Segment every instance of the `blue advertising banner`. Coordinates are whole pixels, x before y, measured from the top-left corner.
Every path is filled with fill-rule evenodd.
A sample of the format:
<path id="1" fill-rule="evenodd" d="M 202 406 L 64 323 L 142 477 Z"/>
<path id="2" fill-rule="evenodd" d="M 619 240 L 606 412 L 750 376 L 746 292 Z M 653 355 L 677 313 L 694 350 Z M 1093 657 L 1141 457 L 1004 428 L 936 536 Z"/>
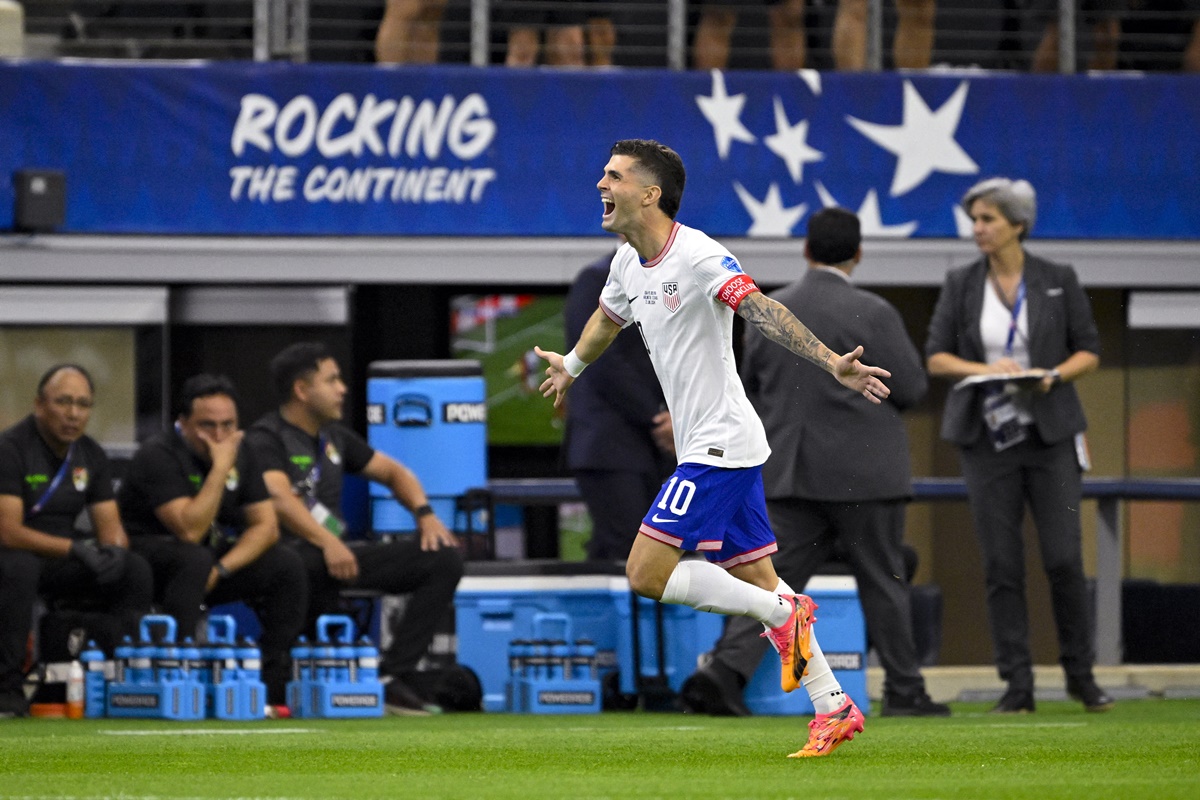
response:
<path id="1" fill-rule="evenodd" d="M 807 214 L 834 202 L 858 211 L 869 236 L 946 238 L 970 234 L 957 200 L 974 181 L 996 175 L 1027 178 L 1039 192 L 1039 238 L 1200 239 L 1200 75 L 1041 76 L 979 73 L 935 74 L 507 70 L 444 66 L 415 68 L 267 63 L 151 64 L 0 62 L 0 230 L 13 227 L 13 189 L 7 177 L 20 168 L 58 169 L 67 173 L 67 231 L 86 233 L 548 236 L 601 235 L 597 182 L 615 139 L 656 138 L 680 151 L 690 175 L 679 220 L 718 236 L 790 237 L 802 234 Z"/>

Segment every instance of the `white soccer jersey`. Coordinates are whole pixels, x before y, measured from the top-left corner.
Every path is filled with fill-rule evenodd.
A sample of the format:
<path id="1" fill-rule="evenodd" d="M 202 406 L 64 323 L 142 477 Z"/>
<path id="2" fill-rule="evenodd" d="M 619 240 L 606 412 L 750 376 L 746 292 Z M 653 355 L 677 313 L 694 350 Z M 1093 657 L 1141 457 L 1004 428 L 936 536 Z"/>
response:
<path id="1" fill-rule="evenodd" d="M 644 264 L 630 244 L 622 245 L 613 259 L 607 284 L 601 294 L 600 307 L 617 325 L 638 325 L 671 412 L 678 461 L 734 468 L 762 465 L 770 453 L 762 423 L 747 398 L 736 370 L 732 345 L 732 328 L 735 309 L 744 297 L 757 288 L 728 250 L 701 232 L 676 222 L 662 252 Z"/>

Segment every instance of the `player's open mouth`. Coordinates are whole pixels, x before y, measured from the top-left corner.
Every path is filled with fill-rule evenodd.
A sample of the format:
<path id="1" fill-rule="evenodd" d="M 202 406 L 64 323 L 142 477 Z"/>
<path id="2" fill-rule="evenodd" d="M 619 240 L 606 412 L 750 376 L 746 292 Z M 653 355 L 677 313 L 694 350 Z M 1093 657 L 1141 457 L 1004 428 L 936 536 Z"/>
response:
<path id="1" fill-rule="evenodd" d="M 611 216 L 615 209 L 615 204 L 610 201 L 602 199 L 604 211 L 603 217 Z"/>

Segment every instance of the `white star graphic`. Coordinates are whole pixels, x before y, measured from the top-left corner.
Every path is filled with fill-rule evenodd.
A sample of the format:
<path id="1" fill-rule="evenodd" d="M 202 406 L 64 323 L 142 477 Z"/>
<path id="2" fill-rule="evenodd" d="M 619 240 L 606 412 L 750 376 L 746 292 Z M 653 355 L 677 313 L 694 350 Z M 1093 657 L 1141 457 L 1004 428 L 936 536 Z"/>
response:
<path id="1" fill-rule="evenodd" d="M 802 120 L 793 126 L 789 122 L 780 97 L 774 96 L 774 113 L 777 132 L 764 138 L 764 142 L 771 151 L 784 161 L 795 184 L 802 183 L 803 164 L 824 160 L 823 153 L 809 147 L 806 142 L 808 120 Z"/>
<path id="2" fill-rule="evenodd" d="M 973 230 L 973 222 L 970 217 L 963 209 L 961 205 L 956 203 L 952 209 L 956 227 L 956 231 L 959 238 L 968 239 L 973 239 L 974 235 Z"/>
<path id="3" fill-rule="evenodd" d="M 860 222 L 862 236 L 882 238 L 908 238 L 917 229 L 919 222 L 915 221 L 892 225 L 886 225 L 882 222 L 877 193 L 873 187 L 868 192 L 857 212 Z M 823 184 L 819 181 L 814 184 L 824 208 L 840 205 Z"/>
<path id="4" fill-rule="evenodd" d="M 979 167 L 955 141 L 954 135 L 962 114 L 969 85 L 964 80 L 949 99 L 935 112 L 931 111 L 911 82 L 906 79 L 904 86 L 903 121 L 901 125 L 885 125 L 868 122 L 847 115 L 847 120 L 854 128 L 881 147 L 896 155 L 898 160 L 890 192 L 892 198 L 901 195 L 917 187 L 934 171 L 955 174 L 973 174 L 979 172 Z"/>
<path id="5" fill-rule="evenodd" d="M 798 76 L 806 83 L 813 95 L 820 96 L 822 89 L 822 85 L 820 72 L 814 69 L 802 69 L 797 71 Z"/>
<path id="6" fill-rule="evenodd" d="M 790 208 L 784 208 L 778 184 L 771 183 L 766 196 L 761 203 L 754 197 L 739 183 L 734 182 L 735 190 L 753 221 L 751 226 L 747 232 L 747 236 L 770 237 L 790 237 L 793 228 L 807 211 L 807 203 Z"/>
<path id="7" fill-rule="evenodd" d="M 726 91 L 724 77 L 720 70 L 712 69 L 712 96 L 696 95 L 695 99 L 701 111 L 712 127 L 719 156 L 724 161 L 727 157 L 733 140 L 752 144 L 758 140 L 739 120 L 746 98 L 745 94 L 729 96 Z"/>

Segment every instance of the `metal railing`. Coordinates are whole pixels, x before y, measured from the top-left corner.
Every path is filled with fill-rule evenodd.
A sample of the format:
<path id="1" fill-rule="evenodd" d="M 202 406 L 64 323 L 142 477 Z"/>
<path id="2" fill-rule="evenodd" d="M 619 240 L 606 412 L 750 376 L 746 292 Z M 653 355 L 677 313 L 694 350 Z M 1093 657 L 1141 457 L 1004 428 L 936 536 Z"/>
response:
<path id="1" fill-rule="evenodd" d="M 770 4 L 738 6 L 728 38 L 729 53 L 722 66 L 731 69 L 769 69 L 780 63 L 817 69 L 890 69 L 909 60 L 892 54 L 899 30 L 912 31 L 910 15 L 902 21 L 899 6 L 933 8 L 932 47 L 921 46 L 916 65 L 1029 71 L 1040 59 L 1040 69 L 1069 73 L 1093 67 L 1177 70 L 1191 41 L 1193 60 L 1200 60 L 1197 21 L 1163 2 L 1138 2 L 1118 18 L 1077 11 L 1077 0 L 807 0 L 801 15 L 781 24 Z M 26 54 L 32 57 L 189 58 L 274 60 L 370 63 L 376 61 L 376 41 L 387 0 L 25 0 Z M 615 34 L 611 63 L 619 67 L 689 68 L 697 63 L 693 49 L 698 31 L 713 20 L 705 3 L 682 0 L 613 0 L 587 4 L 578 20 L 588 47 L 592 19 L 607 20 Z M 437 62 L 485 66 L 505 63 L 509 31 L 531 15 L 579 12 L 580 3 L 532 3 L 528 0 L 429 0 L 442 10 L 435 23 Z M 773 28 L 800 30 L 805 55 L 772 53 L 771 40 Z M 865 18 L 865 32 L 852 21 Z M 865 46 L 865 58 L 851 51 Z"/>

